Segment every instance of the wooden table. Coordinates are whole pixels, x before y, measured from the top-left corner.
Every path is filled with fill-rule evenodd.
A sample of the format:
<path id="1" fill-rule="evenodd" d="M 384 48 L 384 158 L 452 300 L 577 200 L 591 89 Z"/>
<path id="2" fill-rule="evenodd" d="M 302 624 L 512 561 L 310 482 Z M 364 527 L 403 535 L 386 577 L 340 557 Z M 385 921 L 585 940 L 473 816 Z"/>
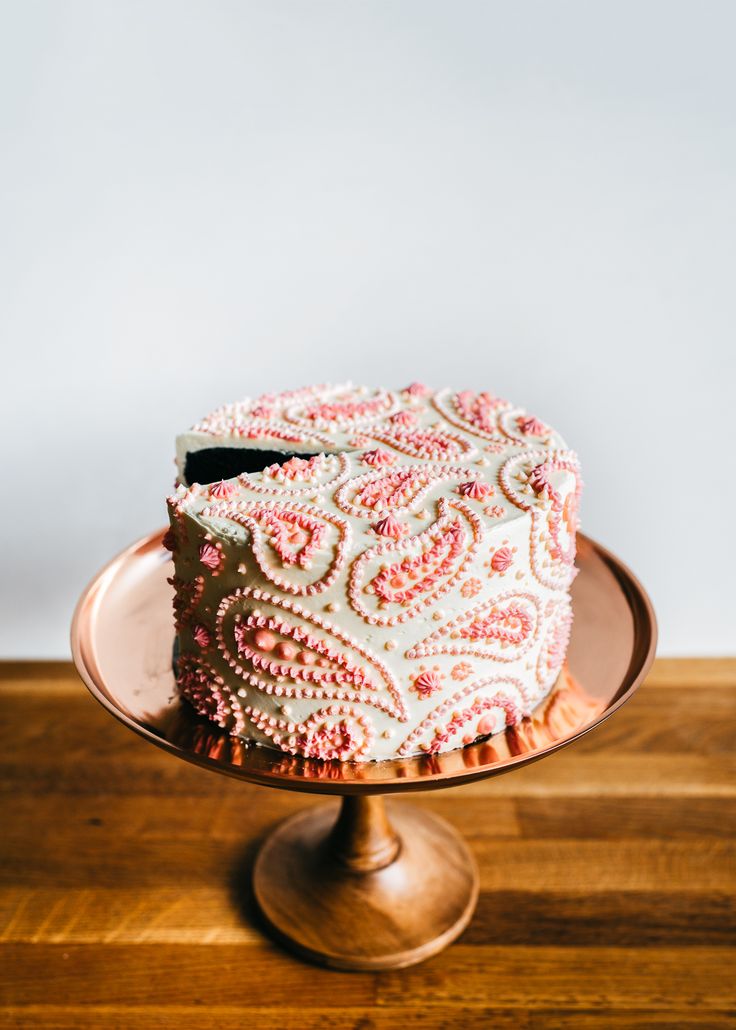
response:
<path id="1" fill-rule="evenodd" d="M 736 659 L 728 660 L 660 660 L 636 698 L 604 726 L 557 756 L 498 779 L 395 802 L 425 806 L 455 823 L 471 844 L 481 867 L 481 898 L 475 918 L 461 939 L 440 956 L 406 971 L 361 974 L 337 973 L 309 966 L 287 955 L 261 934 L 242 883 L 260 837 L 277 821 L 317 799 L 246 785 L 190 767 L 141 741 L 96 705 L 67 663 L 1 663 L 0 1026 L 140 1028 L 376 1028 L 604 1028 L 736 1026 L 735 862 L 736 788 Z"/>

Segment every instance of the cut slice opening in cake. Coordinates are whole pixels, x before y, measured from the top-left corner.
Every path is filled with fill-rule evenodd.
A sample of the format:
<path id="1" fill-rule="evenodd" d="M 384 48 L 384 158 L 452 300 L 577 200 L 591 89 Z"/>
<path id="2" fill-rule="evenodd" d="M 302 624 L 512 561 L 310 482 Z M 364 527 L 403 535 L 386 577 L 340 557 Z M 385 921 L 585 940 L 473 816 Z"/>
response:
<path id="1" fill-rule="evenodd" d="M 309 459 L 316 456 L 316 452 L 309 453 L 238 447 L 224 447 L 220 446 L 187 452 L 184 467 L 184 479 L 187 485 L 197 483 L 204 485 L 232 478 L 245 473 L 257 473 L 274 464 L 282 464 L 293 458 Z"/>

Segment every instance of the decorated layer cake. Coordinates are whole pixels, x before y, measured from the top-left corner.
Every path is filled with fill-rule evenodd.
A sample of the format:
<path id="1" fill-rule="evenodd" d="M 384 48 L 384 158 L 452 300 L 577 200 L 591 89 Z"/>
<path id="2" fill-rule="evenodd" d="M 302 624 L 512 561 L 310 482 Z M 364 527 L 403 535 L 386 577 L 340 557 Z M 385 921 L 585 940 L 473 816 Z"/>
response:
<path id="1" fill-rule="evenodd" d="M 171 526 L 164 541 L 173 554 L 179 691 L 200 713 L 245 740 L 309 758 L 348 761 L 378 760 L 451 750 L 500 731 L 527 716 L 552 689 L 564 660 L 571 626 L 570 586 L 573 576 L 580 477 L 577 459 L 556 432 L 535 416 L 487 392 L 436 392 L 416 383 L 399 392 L 350 386 L 319 386 L 226 405 L 177 438 L 178 487 L 168 502 Z"/>

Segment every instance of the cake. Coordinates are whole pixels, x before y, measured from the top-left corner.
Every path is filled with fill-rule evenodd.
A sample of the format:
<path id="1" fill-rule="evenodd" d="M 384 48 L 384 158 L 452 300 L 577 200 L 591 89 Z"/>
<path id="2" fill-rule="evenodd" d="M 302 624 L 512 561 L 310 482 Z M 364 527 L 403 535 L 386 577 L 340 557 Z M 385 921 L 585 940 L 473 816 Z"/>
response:
<path id="1" fill-rule="evenodd" d="M 177 438 L 178 487 L 168 501 L 170 525 L 164 542 L 173 554 L 174 613 L 178 638 L 177 681 L 179 692 L 198 712 L 244 740 L 308 758 L 347 761 L 385 760 L 450 750 L 498 732 L 528 715 L 553 688 L 565 656 L 572 618 L 569 589 L 573 576 L 580 479 L 578 461 L 557 433 L 538 418 L 487 392 L 433 391 L 416 382 L 400 392 L 349 385 L 312 387 L 225 405 Z"/>

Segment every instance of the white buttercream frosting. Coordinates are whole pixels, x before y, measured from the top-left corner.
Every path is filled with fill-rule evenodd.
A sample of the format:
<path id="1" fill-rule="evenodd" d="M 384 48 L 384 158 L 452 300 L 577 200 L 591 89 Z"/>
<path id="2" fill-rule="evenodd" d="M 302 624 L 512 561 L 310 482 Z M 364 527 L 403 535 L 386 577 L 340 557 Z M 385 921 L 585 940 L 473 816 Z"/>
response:
<path id="1" fill-rule="evenodd" d="M 488 393 L 430 391 L 416 384 L 401 392 L 346 386 L 310 388 L 224 406 L 177 439 L 177 462 L 183 480 L 188 454 L 211 448 L 232 447 L 309 454 L 213 485 L 181 484 L 169 502 L 175 575 L 180 690 L 197 708 L 236 735 L 306 757 L 371 760 L 453 749 L 498 730 L 528 714 L 551 691 L 564 657 L 569 632 L 579 475 L 576 457 L 544 422 Z"/>

